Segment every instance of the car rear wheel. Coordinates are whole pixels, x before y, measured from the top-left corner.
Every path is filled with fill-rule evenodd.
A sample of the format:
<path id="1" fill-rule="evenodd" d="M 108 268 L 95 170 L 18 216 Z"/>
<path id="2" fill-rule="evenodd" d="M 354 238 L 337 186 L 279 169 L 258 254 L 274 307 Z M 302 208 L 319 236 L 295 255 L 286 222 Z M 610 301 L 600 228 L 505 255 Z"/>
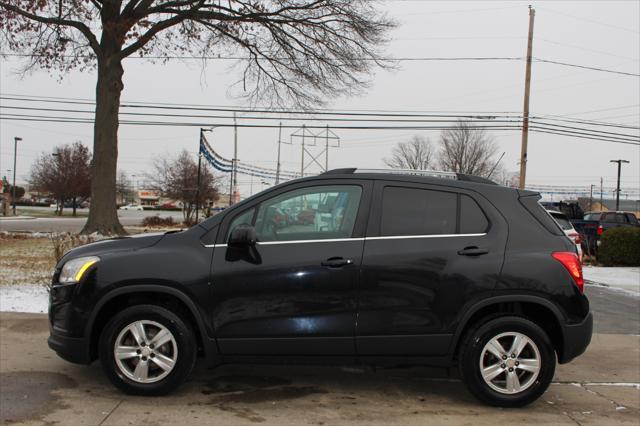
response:
<path id="1" fill-rule="evenodd" d="M 160 395 L 168 393 L 180 385 L 189 375 L 195 363 L 197 348 L 194 334 L 187 322 L 174 313 L 162 307 L 154 305 L 137 305 L 126 309 L 116 315 L 105 327 L 100 338 L 100 360 L 106 374 L 116 386 L 127 393 L 142 395 Z"/>
<path id="2" fill-rule="evenodd" d="M 544 330 L 531 321 L 517 317 L 502 317 L 490 321 L 469 333 L 463 343 L 460 354 L 460 368 L 462 376 L 472 394 L 488 404 L 506 407 L 520 407 L 535 401 L 548 387 L 554 375 L 556 359 L 553 345 Z"/>

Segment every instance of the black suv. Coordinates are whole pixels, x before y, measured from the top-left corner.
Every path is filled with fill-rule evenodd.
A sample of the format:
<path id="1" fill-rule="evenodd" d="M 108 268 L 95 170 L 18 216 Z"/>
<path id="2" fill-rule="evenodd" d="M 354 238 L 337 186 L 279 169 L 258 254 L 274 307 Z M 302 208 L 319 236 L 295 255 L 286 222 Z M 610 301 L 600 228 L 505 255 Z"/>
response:
<path id="1" fill-rule="evenodd" d="M 73 249 L 57 264 L 50 294 L 50 347 L 69 362 L 88 363 L 99 358 L 109 379 L 127 393 L 154 395 L 168 393 L 187 378 L 199 356 L 212 364 L 247 362 L 308 362 L 457 366 L 470 391 L 486 403 L 503 406 L 521 406 L 533 401 L 546 390 L 554 374 L 556 359 L 562 364 L 585 352 L 592 335 L 592 319 L 575 246 L 540 205 L 538 193 L 503 187 L 477 177 L 456 174 L 398 173 L 343 169 L 282 184 L 256 195 L 187 230 L 102 241 Z"/>

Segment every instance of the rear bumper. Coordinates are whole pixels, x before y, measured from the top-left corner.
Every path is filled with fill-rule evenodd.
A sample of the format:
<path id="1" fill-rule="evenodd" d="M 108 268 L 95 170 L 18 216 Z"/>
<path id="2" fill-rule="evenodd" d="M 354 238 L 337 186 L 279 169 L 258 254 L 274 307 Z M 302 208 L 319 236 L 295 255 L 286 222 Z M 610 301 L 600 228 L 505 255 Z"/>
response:
<path id="1" fill-rule="evenodd" d="M 563 335 L 564 339 L 562 352 L 559 356 L 558 362 L 561 364 L 567 363 L 578 356 L 584 353 L 591 341 L 593 329 L 593 317 L 591 312 L 589 312 L 585 319 L 580 323 L 572 325 L 565 325 L 563 328 Z"/>

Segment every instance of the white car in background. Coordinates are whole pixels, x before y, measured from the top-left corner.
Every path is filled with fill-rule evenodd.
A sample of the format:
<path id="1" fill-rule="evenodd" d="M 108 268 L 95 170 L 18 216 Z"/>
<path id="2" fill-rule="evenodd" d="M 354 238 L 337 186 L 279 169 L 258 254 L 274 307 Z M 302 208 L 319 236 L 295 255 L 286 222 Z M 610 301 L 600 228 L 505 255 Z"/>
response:
<path id="1" fill-rule="evenodd" d="M 546 210 L 556 221 L 558 223 L 569 239 L 571 239 L 577 247 L 578 255 L 581 263 L 583 259 L 583 253 L 581 245 L 581 240 L 580 235 L 575 229 L 568 218 L 564 213 L 558 211 L 550 210 Z"/>
<path id="2" fill-rule="evenodd" d="M 143 206 L 135 204 L 129 204 L 122 206 L 118 209 L 121 210 L 131 210 L 144 211 Z"/>

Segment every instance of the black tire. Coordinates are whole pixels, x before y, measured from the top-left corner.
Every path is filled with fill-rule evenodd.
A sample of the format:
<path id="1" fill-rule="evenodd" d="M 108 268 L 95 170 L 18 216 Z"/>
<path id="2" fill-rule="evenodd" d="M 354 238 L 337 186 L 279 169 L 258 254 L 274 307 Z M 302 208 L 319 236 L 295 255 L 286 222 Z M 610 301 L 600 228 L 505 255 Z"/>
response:
<path id="1" fill-rule="evenodd" d="M 136 395 L 154 396 L 167 394 L 175 389 L 187 379 L 195 364 L 197 352 L 197 344 L 193 330 L 185 320 L 175 313 L 165 308 L 155 305 L 137 305 L 125 309 L 116 315 L 108 322 L 100 336 L 99 347 L 99 356 L 104 372 L 113 384 L 126 393 Z M 147 321 L 159 324 L 166 328 L 173 336 L 177 350 L 175 364 L 166 377 L 152 383 L 140 383 L 126 376 L 116 362 L 114 352 L 116 340 L 122 331 L 128 326 L 137 321 Z M 154 371 L 159 371 L 157 365 L 148 358 L 150 367 Z M 130 362 L 140 361 L 134 358 Z"/>
<path id="2" fill-rule="evenodd" d="M 554 375 L 556 362 L 554 346 L 543 329 L 534 323 L 524 318 L 508 316 L 496 318 L 485 323 L 479 327 L 471 330 L 464 339 L 459 354 L 459 366 L 461 375 L 470 392 L 478 399 L 488 404 L 503 407 L 521 407 L 529 404 L 541 396 L 546 390 L 550 384 Z M 508 332 L 522 333 L 537 346 L 540 358 L 540 369 L 537 376 L 526 389 L 520 392 L 509 394 L 502 393 L 492 388 L 484 379 L 482 375 L 480 365 L 483 349 L 492 338 Z M 506 371 L 504 376 L 498 376 L 496 380 L 506 379 Z"/>

